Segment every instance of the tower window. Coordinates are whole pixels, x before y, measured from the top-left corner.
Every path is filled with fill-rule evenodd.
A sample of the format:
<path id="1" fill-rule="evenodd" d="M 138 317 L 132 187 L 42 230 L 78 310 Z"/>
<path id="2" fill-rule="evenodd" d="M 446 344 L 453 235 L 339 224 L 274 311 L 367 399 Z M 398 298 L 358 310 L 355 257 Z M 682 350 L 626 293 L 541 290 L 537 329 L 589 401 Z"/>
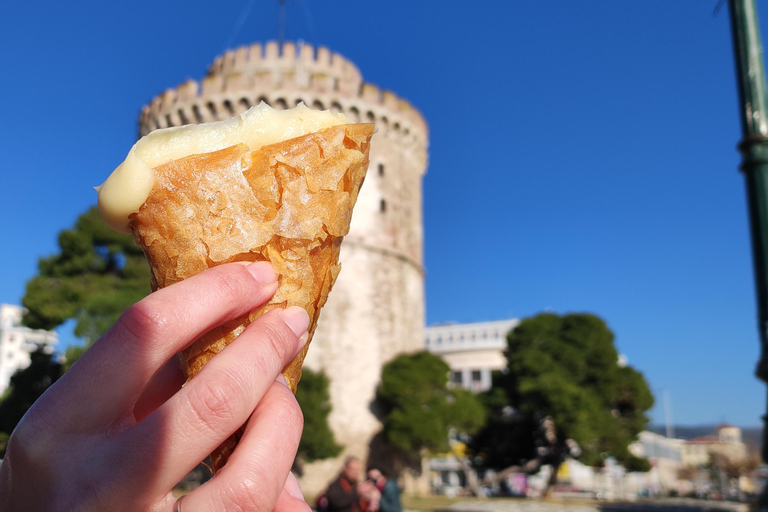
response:
<path id="1" fill-rule="evenodd" d="M 212 102 L 207 102 L 207 107 L 212 117 L 212 119 L 217 119 L 217 113 L 215 104 Z"/>
<path id="2" fill-rule="evenodd" d="M 186 114 L 183 109 L 179 109 L 178 112 L 179 117 L 182 124 L 183 125 L 185 125 L 190 124 L 189 120 Z"/>
<path id="3" fill-rule="evenodd" d="M 378 166 L 378 174 L 379 176 L 383 176 L 384 174 L 384 165 L 381 163 L 379 163 Z"/>
<path id="4" fill-rule="evenodd" d="M 380 202 L 380 212 L 383 213 L 386 211 L 386 201 L 383 199 L 381 199 Z"/>
<path id="5" fill-rule="evenodd" d="M 204 122 L 203 117 L 198 106 L 199 105 L 193 105 L 192 108 L 193 114 L 197 123 L 201 123 Z"/>

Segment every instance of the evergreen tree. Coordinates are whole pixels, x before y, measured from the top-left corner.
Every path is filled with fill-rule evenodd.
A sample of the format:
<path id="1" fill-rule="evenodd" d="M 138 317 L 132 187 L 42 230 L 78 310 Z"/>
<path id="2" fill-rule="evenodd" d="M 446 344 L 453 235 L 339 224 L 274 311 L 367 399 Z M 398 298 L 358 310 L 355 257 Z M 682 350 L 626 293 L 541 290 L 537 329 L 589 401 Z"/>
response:
<path id="1" fill-rule="evenodd" d="M 62 374 L 61 364 L 54 360 L 50 354 L 39 348 L 30 354 L 31 362 L 27 368 L 16 371 L 11 378 L 9 387 L 4 394 L 0 403 L 0 432 L 10 434 L 33 403 L 42 395 L 45 390 L 57 380 Z"/>
<path id="2" fill-rule="evenodd" d="M 304 368 L 302 372 L 302 377 L 296 393 L 296 397 L 302 409 L 304 416 L 304 428 L 297 455 L 304 462 L 308 462 L 333 457 L 341 453 L 342 447 L 336 443 L 333 434 L 328 425 L 327 420 L 331 410 L 331 405 L 329 391 L 329 378 L 322 372 L 317 372 Z"/>
<path id="3" fill-rule="evenodd" d="M 133 241 L 131 236 L 114 232 L 104 224 L 96 208 L 92 207 L 78 218 L 73 228 L 60 232 L 58 241 L 60 253 L 39 260 L 39 274 L 28 282 L 22 303 L 28 311 L 22 321 L 29 327 L 50 330 L 70 319 L 76 320 L 75 335 L 84 339 L 88 346 L 107 330 L 128 307 L 150 293 L 150 271 L 141 249 Z M 68 351 L 67 358 L 79 355 L 76 350 Z M 68 359 L 68 364 L 75 362 Z"/>
<path id="4" fill-rule="evenodd" d="M 494 387 L 481 398 L 489 413 L 489 422 L 474 438 L 473 449 L 482 457 L 484 467 L 501 469 L 515 464 L 534 468 L 541 464 L 552 464 L 556 470 L 567 455 L 577 455 L 585 464 L 601 466 L 606 455 L 610 455 L 630 470 L 644 470 L 649 468 L 647 461 L 636 457 L 628 451 L 628 446 L 647 425 L 646 411 L 653 405 L 653 397 L 641 373 L 628 366 L 620 367 L 612 333 L 600 318 L 587 314 L 571 314 L 562 316 L 546 313 L 522 321 L 507 337 L 507 373 L 494 375 Z M 530 466 L 532 460 L 539 464 Z"/>
<path id="5" fill-rule="evenodd" d="M 433 453 L 448 452 L 450 432 L 471 435 L 483 425 L 486 413 L 474 394 L 462 389 L 449 389 L 448 384 L 449 367 L 441 358 L 426 351 L 417 353 L 401 355 L 383 367 L 381 383 L 377 391 L 377 401 L 383 412 L 383 433 L 386 440 L 414 460 L 419 460 L 423 449 Z"/>

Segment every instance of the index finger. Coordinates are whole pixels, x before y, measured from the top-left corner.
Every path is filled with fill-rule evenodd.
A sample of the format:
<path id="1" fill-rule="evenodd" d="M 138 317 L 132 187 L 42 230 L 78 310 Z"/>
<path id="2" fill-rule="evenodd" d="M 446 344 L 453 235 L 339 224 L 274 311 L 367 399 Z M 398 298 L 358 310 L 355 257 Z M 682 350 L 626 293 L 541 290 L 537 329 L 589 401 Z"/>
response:
<path id="1" fill-rule="evenodd" d="M 58 401 L 63 410 L 77 411 L 78 425 L 84 428 L 83 421 L 91 417 L 100 424 L 107 424 L 123 417 L 132 421 L 133 406 L 149 381 L 173 355 L 213 328 L 243 315 L 269 300 L 277 288 L 276 276 L 268 262 L 257 262 L 249 265 L 229 264 L 213 268 L 186 280 L 155 292 L 128 309 L 108 332 L 94 344 L 60 380 L 58 388 L 70 388 L 49 398 Z M 80 393 L 71 393 L 72 389 L 78 389 Z"/>

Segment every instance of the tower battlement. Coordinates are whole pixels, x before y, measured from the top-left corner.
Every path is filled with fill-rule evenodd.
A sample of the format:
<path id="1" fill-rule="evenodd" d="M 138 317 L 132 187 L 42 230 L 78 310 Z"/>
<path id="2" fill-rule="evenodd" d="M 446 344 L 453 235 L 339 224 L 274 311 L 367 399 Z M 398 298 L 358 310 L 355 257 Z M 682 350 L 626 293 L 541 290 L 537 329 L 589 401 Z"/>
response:
<path id="1" fill-rule="evenodd" d="M 140 136 L 144 135 L 155 129 L 186 124 L 207 122 L 226 119 L 263 101 L 276 108 L 290 108 L 302 101 L 311 108 L 328 109 L 343 113 L 354 121 L 374 122 L 389 137 L 397 138 L 399 143 L 413 150 L 425 164 L 428 135 L 426 123 L 421 113 L 406 100 L 389 91 L 363 81 L 359 69 L 350 61 L 325 47 L 317 47 L 304 43 L 287 42 L 282 45 L 273 41 L 264 44 L 256 43 L 231 50 L 216 58 L 201 81 L 189 80 L 174 88 L 164 91 L 143 108 L 139 120 Z"/>

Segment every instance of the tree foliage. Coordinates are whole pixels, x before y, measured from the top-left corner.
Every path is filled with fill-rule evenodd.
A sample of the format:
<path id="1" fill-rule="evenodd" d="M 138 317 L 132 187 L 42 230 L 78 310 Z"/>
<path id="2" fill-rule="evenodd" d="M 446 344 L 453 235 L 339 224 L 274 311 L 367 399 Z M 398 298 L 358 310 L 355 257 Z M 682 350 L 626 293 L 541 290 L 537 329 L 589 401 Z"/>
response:
<path id="1" fill-rule="evenodd" d="M 637 458 L 628 451 L 628 446 L 649 421 L 645 412 L 653 406 L 654 399 L 641 373 L 631 367 L 619 365 L 613 335 L 603 320 L 591 314 L 571 314 L 562 316 L 547 313 L 523 320 L 509 335 L 507 352 L 508 372 L 494 376 L 494 387 L 481 398 L 490 414 L 488 423 L 475 439 L 473 448 L 483 455 L 485 467 L 500 468 L 522 463 L 535 458 L 543 458 L 545 463 L 559 464 L 566 455 L 575 451 L 566 442 L 573 439 L 579 447 L 581 461 L 589 465 L 600 465 L 608 454 L 631 470 L 648 470 L 647 460 Z M 555 431 L 554 442 L 550 444 L 544 438 L 542 426 L 544 418 L 551 418 Z"/>
<path id="2" fill-rule="evenodd" d="M 61 232 L 58 237 L 59 253 L 39 260 L 39 274 L 28 282 L 22 303 L 28 311 L 23 320 L 28 327 L 50 330 L 70 319 L 76 320 L 75 335 L 85 339 L 87 344 L 92 343 L 112 325 L 123 311 L 149 293 L 150 270 L 144 258 L 141 248 L 134 243 L 130 235 L 116 233 L 105 225 L 96 208 L 92 207 L 78 218 L 73 228 Z"/>
<path id="3" fill-rule="evenodd" d="M 383 367 L 381 383 L 377 391 L 377 402 L 383 411 L 383 433 L 386 440 L 414 459 L 418 459 L 423 448 L 435 454 L 449 451 L 449 435 L 451 431 L 471 435 L 483 425 L 485 418 L 484 408 L 473 394 L 463 389 L 449 389 L 448 384 L 449 367 L 440 357 L 427 352 L 401 355 Z"/>
<path id="4" fill-rule="evenodd" d="M 314 371 L 304 368 L 302 372 L 302 377 L 296 393 L 296 397 L 302 409 L 304 416 L 304 428 L 297 455 L 304 462 L 308 462 L 333 457 L 341 453 L 342 447 L 336 443 L 333 434 L 328 425 L 327 420 L 331 410 L 331 404 L 329 392 L 329 378 L 323 373 Z"/>
<path id="5" fill-rule="evenodd" d="M 0 432 L 10 434 L 30 407 L 43 393 L 49 387 L 62 375 L 63 371 L 60 363 L 54 360 L 50 354 L 45 352 L 42 348 L 38 349 L 30 354 L 31 362 L 27 368 L 16 371 L 10 380 L 10 384 L 0 402 Z"/>

